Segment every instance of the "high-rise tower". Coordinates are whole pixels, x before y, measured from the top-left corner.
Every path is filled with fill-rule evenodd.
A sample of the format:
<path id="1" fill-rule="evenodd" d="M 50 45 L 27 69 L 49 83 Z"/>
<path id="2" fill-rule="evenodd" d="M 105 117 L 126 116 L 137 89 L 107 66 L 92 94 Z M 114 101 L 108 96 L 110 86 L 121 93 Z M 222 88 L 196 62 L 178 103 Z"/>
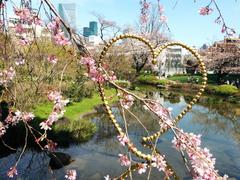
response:
<path id="1" fill-rule="evenodd" d="M 74 3 L 60 3 L 58 9 L 59 7 L 59 13 L 61 17 L 66 22 L 73 28 L 75 29 L 76 27 L 76 4 Z"/>

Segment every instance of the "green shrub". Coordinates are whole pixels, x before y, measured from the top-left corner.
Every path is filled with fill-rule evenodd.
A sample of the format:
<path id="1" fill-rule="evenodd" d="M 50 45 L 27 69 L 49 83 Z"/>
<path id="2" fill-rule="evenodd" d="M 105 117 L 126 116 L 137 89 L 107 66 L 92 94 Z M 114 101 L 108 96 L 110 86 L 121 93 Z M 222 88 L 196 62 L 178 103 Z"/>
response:
<path id="1" fill-rule="evenodd" d="M 225 95 L 232 95 L 238 92 L 238 88 L 232 85 L 218 85 L 220 86 L 216 86 L 212 87 L 216 94 Z"/>
<path id="2" fill-rule="evenodd" d="M 124 88 L 130 88 L 131 87 L 131 83 L 129 81 L 125 80 L 116 80 L 115 83 L 120 86 Z"/>
<path id="3" fill-rule="evenodd" d="M 138 80 L 139 82 L 144 84 L 159 85 L 163 85 L 172 84 L 170 83 L 172 82 L 167 79 L 158 79 L 156 76 L 152 75 L 141 75 L 137 78 L 137 82 Z"/>
<path id="4" fill-rule="evenodd" d="M 87 141 L 93 136 L 97 129 L 95 124 L 90 121 L 91 120 L 86 119 L 82 119 L 78 121 L 74 121 L 72 124 L 72 131 L 74 138 L 76 138 L 78 141 L 83 142 Z"/>
<path id="5" fill-rule="evenodd" d="M 95 87 L 93 83 L 88 81 L 89 82 L 86 82 L 82 84 L 76 83 L 77 82 L 72 82 L 68 88 L 63 92 L 66 97 L 70 98 L 71 101 L 76 102 L 80 102 L 84 97 L 88 97 L 88 98 L 92 97 L 93 93 L 95 89 Z"/>
<path id="6" fill-rule="evenodd" d="M 68 134 L 68 137 L 69 141 L 76 142 L 85 142 L 89 140 L 95 133 L 97 129 L 95 124 L 88 119 L 73 120 L 69 120 L 65 118 L 66 123 L 57 123 L 54 127 L 53 131 L 55 135 L 57 135 L 64 132 Z M 59 139 L 61 140 L 65 138 L 63 137 Z"/>

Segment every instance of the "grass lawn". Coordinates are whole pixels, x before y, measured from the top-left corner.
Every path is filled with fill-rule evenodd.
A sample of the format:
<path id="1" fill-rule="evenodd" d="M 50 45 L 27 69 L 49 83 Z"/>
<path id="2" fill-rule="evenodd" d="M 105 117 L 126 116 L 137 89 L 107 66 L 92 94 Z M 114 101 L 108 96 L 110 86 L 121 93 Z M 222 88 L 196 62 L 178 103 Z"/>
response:
<path id="1" fill-rule="evenodd" d="M 174 81 L 176 81 L 182 83 L 188 83 L 189 79 L 188 80 L 189 76 L 187 75 L 174 75 L 167 78 L 168 79 Z M 200 84 L 200 81 L 201 83 L 202 77 L 201 75 L 192 75 L 190 76 L 194 79 L 191 80 L 197 81 L 195 80 L 198 79 Z"/>
<path id="2" fill-rule="evenodd" d="M 91 98 L 84 98 L 82 101 L 78 102 L 74 102 L 69 105 L 65 108 L 66 110 L 65 114 L 63 115 L 67 118 L 71 120 L 76 120 L 83 114 L 89 112 L 91 112 L 96 105 L 102 104 L 102 101 L 98 92 L 95 92 Z M 34 114 L 38 117 L 42 119 L 46 119 L 49 115 L 52 109 L 53 105 L 52 103 L 45 103 L 47 104 L 42 104 L 36 107 L 34 111 Z M 115 94 L 115 89 L 106 89 L 105 92 L 106 96 L 111 96 Z M 111 102 L 115 101 L 117 97 L 115 95 L 114 97 L 116 98 L 111 99 Z"/>

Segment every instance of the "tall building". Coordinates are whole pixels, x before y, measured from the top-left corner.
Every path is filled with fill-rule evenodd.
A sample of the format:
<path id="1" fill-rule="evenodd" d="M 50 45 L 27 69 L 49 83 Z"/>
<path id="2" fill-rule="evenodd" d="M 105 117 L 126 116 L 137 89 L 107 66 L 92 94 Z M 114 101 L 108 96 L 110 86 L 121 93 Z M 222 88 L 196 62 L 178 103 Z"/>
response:
<path id="1" fill-rule="evenodd" d="M 32 9 L 32 4 L 31 0 L 21 0 L 21 6 L 24 8 Z"/>
<path id="2" fill-rule="evenodd" d="M 76 29 L 76 4 L 74 3 L 60 3 L 58 9 L 59 7 L 59 13 L 61 17 L 66 22 L 72 27 L 70 28 Z"/>
<path id="3" fill-rule="evenodd" d="M 93 21 L 92 21 L 90 22 L 89 23 L 89 27 L 84 27 L 83 30 L 83 35 L 86 37 L 93 36 L 97 36 L 98 34 L 98 29 L 97 22 Z"/>
<path id="4" fill-rule="evenodd" d="M 90 35 L 94 35 L 97 36 L 98 34 L 98 29 L 97 22 L 93 21 L 92 20 L 89 24 L 90 31 Z"/>
<path id="5" fill-rule="evenodd" d="M 83 29 L 83 33 L 84 37 L 89 37 L 90 35 L 90 28 L 88 27 L 84 27 Z"/>

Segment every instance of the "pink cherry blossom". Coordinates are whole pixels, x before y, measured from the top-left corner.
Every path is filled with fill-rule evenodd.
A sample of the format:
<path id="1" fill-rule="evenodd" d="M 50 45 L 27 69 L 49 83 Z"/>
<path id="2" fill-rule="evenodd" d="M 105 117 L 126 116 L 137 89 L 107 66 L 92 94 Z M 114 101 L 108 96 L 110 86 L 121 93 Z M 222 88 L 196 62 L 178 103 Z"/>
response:
<path id="1" fill-rule="evenodd" d="M 149 3 L 145 1 L 143 4 L 143 8 L 146 9 L 146 10 L 150 8 L 150 3 Z"/>
<path id="2" fill-rule="evenodd" d="M 147 164 L 145 163 L 139 163 L 138 166 L 138 173 L 141 174 L 145 173 L 147 168 Z"/>
<path id="3" fill-rule="evenodd" d="M 132 106 L 134 101 L 134 97 L 132 95 L 128 94 L 124 94 L 123 97 L 124 98 L 120 100 L 121 105 L 126 109 L 128 109 Z"/>
<path id="4" fill-rule="evenodd" d="M 25 21 L 29 21 L 31 18 L 31 14 L 30 9 L 26 8 L 21 8 L 23 9 L 14 9 L 16 15 L 20 17 L 21 20 Z"/>
<path id="5" fill-rule="evenodd" d="M 43 121 L 45 122 L 41 122 L 40 124 L 40 128 L 46 130 L 44 131 L 51 130 L 51 128 L 49 124 L 50 123 Z"/>
<path id="6" fill-rule="evenodd" d="M 114 75 L 116 74 L 112 71 L 110 71 L 108 75 L 109 76 L 105 76 L 105 79 L 109 81 L 114 81 L 118 78 Z"/>
<path id="7" fill-rule="evenodd" d="M 69 102 L 69 100 L 61 100 L 61 101 L 55 104 L 53 109 L 55 113 L 56 113 L 60 116 L 62 116 L 65 111 L 64 108 Z"/>
<path id="8" fill-rule="evenodd" d="M 9 178 L 13 178 L 15 175 L 19 175 L 18 174 L 16 167 L 17 166 L 13 166 L 13 168 L 12 166 L 8 172 L 7 171 L 7 175 Z"/>
<path id="9" fill-rule="evenodd" d="M 121 166 L 130 166 L 131 162 L 128 158 L 128 156 L 127 155 L 119 154 L 118 157 L 119 155 L 119 159 Z"/>
<path id="10" fill-rule="evenodd" d="M 48 98 L 49 100 L 54 102 L 55 103 L 61 100 L 62 98 L 61 93 L 57 91 L 50 91 L 48 94 Z"/>
<path id="11" fill-rule="evenodd" d="M 163 14 L 165 10 L 163 5 L 159 5 L 159 13 L 162 14 Z"/>
<path id="12" fill-rule="evenodd" d="M 40 127 L 46 131 L 49 130 L 51 130 L 51 126 L 60 118 L 63 116 L 65 111 L 64 108 L 68 103 L 69 101 L 68 99 L 64 100 L 60 92 L 56 91 L 51 91 L 50 93 L 49 91 L 48 98 L 49 100 L 54 102 L 54 106 L 52 111 L 49 116 L 47 120 L 40 123 Z"/>
<path id="13" fill-rule="evenodd" d="M 22 112 L 18 110 L 15 112 L 10 112 L 5 120 L 5 122 L 6 124 L 14 126 L 15 125 L 20 121 L 28 122 L 34 119 L 35 116 L 34 115 L 32 112 Z"/>
<path id="14" fill-rule="evenodd" d="M 225 33 L 227 29 L 226 26 L 222 26 L 221 33 Z"/>
<path id="15" fill-rule="evenodd" d="M 44 146 L 45 150 L 46 148 L 47 150 L 52 152 L 56 150 L 57 145 L 58 144 L 50 140 L 48 140 L 47 143 L 48 144 Z"/>
<path id="16" fill-rule="evenodd" d="M 164 130 L 165 130 L 171 127 L 172 125 L 173 127 L 173 121 L 171 117 L 170 110 L 171 112 L 171 108 L 167 108 L 163 107 L 160 103 L 152 101 L 151 102 L 147 102 L 147 106 L 145 106 L 146 109 L 150 108 L 150 110 L 154 112 L 160 119 L 159 124 L 160 124 L 160 128 Z"/>
<path id="17" fill-rule="evenodd" d="M 54 55 L 49 55 L 47 59 L 48 61 L 49 62 L 53 64 L 56 64 L 58 60 L 56 56 Z"/>
<path id="18" fill-rule="evenodd" d="M 35 116 L 34 115 L 32 112 L 23 112 L 22 115 L 22 119 L 24 122 L 28 122 L 34 119 Z"/>
<path id="19" fill-rule="evenodd" d="M 190 160 L 191 166 L 193 169 L 192 174 L 193 172 L 193 178 L 196 179 L 201 179 L 205 180 L 210 179 L 215 179 L 219 178 L 217 172 L 214 167 L 215 165 L 215 160 L 212 156 L 212 155 L 207 148 L 201 148 L 201 138 L 200 140 L 201 135 L 196 135 L 192 133 L 186 133 L 182 130 L 177 133 L 177 137 L 174 137 L 173 141 L 172 142 L 176 148 L 176 149 L 180 150 L 184 150 L 186 151 L 188 155 Z"/>
<path id="20" fill-rule="evenodd" d="M 0 73 L 0 84 L 7 86 L 8 83 L 12 81 L 16 74 L 14 69 L 12 68 L 14 67 L 10 67 L 9 69 L 4 70 L 1 72 Z"/>
<path id="21" fill-rule="evenodd" d="M 43 25 L 43 21 L 37 16 L 33 16 L 33 23 L 36 25 L 42 26 Z"/>
<path id="22" fill-rule="evenodd" d="M 125 135 L 118 135 L 117 137 L 121 145 L 122 144 L 124 147 L 129 141 L 129 140 L 127 136 Z"/>
<path id="23" fill-rule="evenodd" d="M 148 21 L 149 17 L 149 13 L 150 3 L 145 0 L 144 1 L 140 1 L 141 9 L 140 20 L 141 24 L 146 25 Z"/>
<path id="24" fill-rule="evenodd" d="M 92 79 L 93 81 L 102 83 L 106 80 L 110 80 L 115 79 L 115 77 L 111 77 L 111 75 L 110 75 L 109 79 L 107 75 L 103 75 L 102 69 L 97 67 L 95 61 L 92 57 L 82 57 L 80 63 L 86 66 L 88 70 L 88 74 L 87 72 L 88 77 Z M 112 75 L 114 75 L 113 73 Z"/>
<path id="25" fill-rule="evenodd" d="M 16 33 L 20 34 L 25 33 L 26 30 L 25 29 L 21 23 L 18 23 L 15 27 L 15 29 Z"/>
<path id="26" fill-rule="evenodd" d="M 29 45 L 30 44 L 30 40 L 27 39 L 22 37 L 19 42 L 21 46 L 22 45 Z"/>
<path id="27" fill-rule="evenodd" d="M 6 132 L 6 127 L 2 124 L 4 123 L 0 122 L 0 139 Z"/>
<path id="28" fill-rule="evenodd" d="M 161 15 L 160 17 L 160 21 L 164 23 L 168 22 L 167 21 L 167 17 L 165 15 Z"/>
<path id="29" fill-rule="evenodd" d="M 208 7 L 202 7 L 201 9 L 200 7 L 199 14 L 204 16 L 207 15 L 211 14 L 213 10 L 214 9 L 212 9 Z"/>
<path id="30" fill-rule="evenodd" d="M 65 176 L 66 179 L 69 180 L 76 180 L 77 176 L 77 174 L 76 170 L 67 170 L 67 172 Z"/>
<path id="31" fill-rule="evenodd" d="M 9 125 L 15 126 L 21 119 L 21 112 L 20 111 L 16 111 L 14 114 L 14 112 L 10 112 L 5 120 L 5 123 Z"/>
<path id="32" fill-rule="evenodd" d="M 158 154 L 154 156 L 153 155 L 152 162 L 152 166 L 157 168 L 159 171 L 163 171 L 164 172 L 165 171 L 167 166 L 166 162 L 164 158 L 165 157 Z"/>
<path id="33" fill-rule="evenodd" d="M 48 23 L 47 27 L 52 31 L 54 35 L 58 33 L 60 30 L 61 32 L 60 27 L 60 19 L 59 18 L 55 18 L 54 20 Z"/>
<path id="34" fill-rule="evenodd" d="M 55 36 L 54 34 L 53 40 L 54 38 L 55 43 L 59 45 L 63 45 L 64 46 L 69 44 L 69 40 L 65 37 L 64 32 L 58 32 Z"/>

